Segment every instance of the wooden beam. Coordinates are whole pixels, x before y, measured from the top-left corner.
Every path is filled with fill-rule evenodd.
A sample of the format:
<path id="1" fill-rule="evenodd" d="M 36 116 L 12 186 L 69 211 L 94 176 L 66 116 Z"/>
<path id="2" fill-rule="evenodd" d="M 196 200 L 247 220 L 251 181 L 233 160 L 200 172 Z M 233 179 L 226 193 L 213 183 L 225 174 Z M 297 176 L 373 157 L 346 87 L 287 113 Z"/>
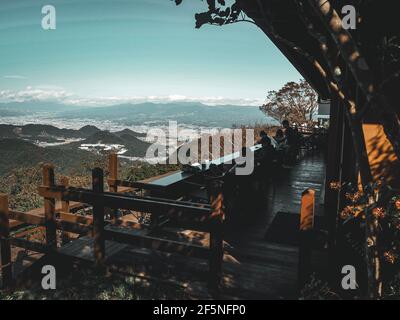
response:
<path id="1" fill-rule="evenodd" d="M 77 219 L 73 219 L 70 217 L 75 215 L 69 213 L 68 220 L 65 219 L 67 214 L 63 214 L 61 219 L 54 219 L 54 223 L 57 230 L 58 229 L 79 234 L 86 234 L 91 232 L 92 228 L 90 227 L 90 223 L 86 223 L 92 221 L 92 219 L 83 217 L 77 217 Z M 10 210 L 8 214 L 9 218 L 28 224 L 41 226 L 45 226 L 46 222 L 45 217 L 41 217 L 34 214 L 27 213 L 16 211 Z"/>
<path id="2" fill-rule="evenodd" d="M 11 210 L 10 210 L 8 214 L 10 219 L 12 219 L 21 222 L 33 225 L 45 225 L 45 218 L 43 215 L 42 217 L 37 215 L 26 212 L 22 212 Z"/>
<path id="3" fill-rule="evenodd" d="M 11 237 L 10 242 L 13 246 L 26 249 L 32 251 L 42 253 L 49 253 L 53 251 L 53 248 L 49 247 L 48 245 L 37 242 L 30 241 L 22 238 L 12 238 Z"/>
<path id="4" fill-rule="evenodd" d="M 72 223 L 72 222 L 56 220 L 56 228 L 64 231 L 81 235 L 88 235 L 92 234 L 93 230 L 93 227 L 89 225 L 77 223 Z"/>
<path id="5" fill-rule="evenodd" d="M 332 5 L 329 0 L 308 0 L 317 15 L 324 23 L 329 31 L 329 32 L 339 49 L 340 53 L 350 69 L 359 86 L 369 101 L 371 96 L 375 91 L 373 77 L 366 61 L 358 48 L 349 31 L 342 27 L 342 20 Z"/>
<path id="6" fill-rule="evenodd" d="M 66 189 L 59 186 L 54 187 L 42 186 L 38 188 L 39 195 L 50 198 L 55 198 L 60 200 L 69 199 L 70 201 L 74 201 L 91 204 L 102 202 L 105 207 L 140 211 L 144 212 L 157 213 L 161 211 L 164 213 L 172 212 L 171 209 L 176 209 L 176 215 L 195 215 L 193 216 L 209 215 L 210 210 L 207 205 L 163 199 L 157 199 L 149 197 L 134 196 L 107 192 L 101 193 L 97 193 L 90 190 L 78 188 L 71 188 Z"/>
<path id="7" fill-rule="evenodd" d="M 14 230 L 13 229 L 21 227 L 23 223 L 20 222 L 12 219 L 8 222 L 10 223 L 10 230 Z"/>
<path id="8" fill-rule="evenodd" d="M 105 234 L 106 240 L 110 240 L 118 242 L 147 248 L 171 253 L 177 253 L 186 256 L 208 259 L 210 258 L 210 251 L 207 247 L 178 241 L 174 241 L 165 239 L 150 235 L 148 230 L 135 230 L 128 228 L 122 228 L 118 226 L 110 225 L 105 227 Z"/>
<path id="9" fill-rule="evenodd" d="M 145 182 L 137 181 L 127 181 L 125 180 L 111 179 L 112 178 L 108 179 L 108 184 L 114 186 L 119 187 L 117 186 L 136 189 L 140 189 L 152 191 L 161 192 L 165 191 L 166 187 L 164 186 L 160 186 Z M 118 192 L 116 191 L 112 191 L 110 187 L 110 192 Z"/>
<path id="10" fill-rule="evenodd" d="M 384 122 L 385 133 L 392 144 L 395 152 L 398 159 L 400 159 L 400 130 L 399 119 L 396 110 L 388 101 L 384 94 L 375 87 L 375 83 L 374 75 L 366 60 L 357 46 L 356 42 L 352 37 L 351 33 L 342 26 L 342 20 L 329 0 L 308 0 L 315 13 L 324 25 L 332 39 L 336 44 L 342 57 L 356 82 L 357 88 L 359 88 L 365 97 L 367 103 L 363 106 L 360 106 L 351 114 L 362 117 L 365 115 L 367 107 L 371 105 L 372 102 L 377 103 L 385 115 L 380 117 L 380 121 Z"/>
<path id="11" fill-rule="evenodd" d="M 93 217 L 91 216 L 86 216 L 75 214 L 63 212 L 60 212 L 59 214 L 59 218 L 63 221 L 69 222 L 72 223 L 78 223 L 84 225 L 92 225 L 93 223 Z"/>
<path id="12" fill-rule="evenodd" d="M 13 281 L 12 270 L 11 249 L 11 245 L 9 239 L 10 231 L 9 227 L 8 206 L 9 205 L 8 200 L 8 196 L 5 194 L 0 194 L 0 234 L 1 266 L 1 270 L 3 281 L 3 287 L 7 288 L 11 286 Z"/>
<path id="13" fill-rule="evenodd" d="M 147 226 L 135 222 L 124 220 L 120 218 L 118 219 L 116 219 L 114 223 L 113 221 L 113 225 L 122 227 L 126 228 L 142 230 L 147 230 L 148 228 Z"/>

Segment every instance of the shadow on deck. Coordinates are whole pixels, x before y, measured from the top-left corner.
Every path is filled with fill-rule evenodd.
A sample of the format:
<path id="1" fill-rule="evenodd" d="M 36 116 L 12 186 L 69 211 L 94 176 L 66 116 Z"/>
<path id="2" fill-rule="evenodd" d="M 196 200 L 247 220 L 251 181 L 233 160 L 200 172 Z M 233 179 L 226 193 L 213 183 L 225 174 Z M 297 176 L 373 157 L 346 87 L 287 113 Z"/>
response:
<path id="1" fill-rule="evenodd" d="M 298 295 L 298 249 L 296 238 L 292 236 L 298 229 L 301 194 L 307 188 L 316 189 L 316 211 L 318 216 L 323 214 L 322 206 L 320 205 L 324 190 L 325 164 L 322 155 L 307 156 L 291 169 L 282 169 L 274 174 L 272 181 L 262 180 L 249 182 L 252 186 L 245 186 L 246 192 L 236 200 L 234 216 L 239 217 L 236 221 L 228 221 L 225 232 L 224 252 L 221 299 L 295 299 Z M 185 257 L 175 254 L 110 242 L 107 244 L 107 263 L 111 271 L 124 275 L 134 275 L 140 278 L 158 281 L 182 288 L 188 298 L 211 298 L 207 290 L 208 260 Z M 92 239 L 83 237 L 62 248 L 62 257 L 70 258 L 65 260 L 58 255 L 57 262 L 69 264 L 71 256 L 78 262 L 93 261 Z M 177 239 L 204 245 L 209 244 L 209 237 L 202 233 L 183 230 L 177 232 Z M 289 215 L 295 223 L 288 226 L 274 222 L 281 211 Z M 317 265 L 320 269 L 321 251 L 314 255 L 318 261 Z M 272 231 L 279 237 L 266 238 L 266 234 Z M 284 241 L 287 237 L 291 241 Z"/>
<path id="2" fill-rule="evenodd" d="M 229 230 L 226 235 L 226 240 L 230 245 L 227 251 L 236 259 L 237 263 L 224 263 L 224 274 L 227 279 L 223 292 L 226 298 L 235 299 L 292 299 L 298 296 L 298 233 L 299 216 L 301 201 L 301 193 L 308 188 L 316 190 L 316 213 L 318 221 L 322 220 L 325 171 L 325 162 L 322 155 L 313 155 L 305 158 L 292 168 L 276 172 L 268 188 L 261 187 L 261 191 L 253 196 L 246 210 L 242 208 L 243 214 L 240 223 Z M 320 268 L 321 252 L 315 251 L 313 255 L 313 260 L 318 260 L 314 263 L 316 272 Z M 267 239 L 266 233 L 274 235 Z"/>

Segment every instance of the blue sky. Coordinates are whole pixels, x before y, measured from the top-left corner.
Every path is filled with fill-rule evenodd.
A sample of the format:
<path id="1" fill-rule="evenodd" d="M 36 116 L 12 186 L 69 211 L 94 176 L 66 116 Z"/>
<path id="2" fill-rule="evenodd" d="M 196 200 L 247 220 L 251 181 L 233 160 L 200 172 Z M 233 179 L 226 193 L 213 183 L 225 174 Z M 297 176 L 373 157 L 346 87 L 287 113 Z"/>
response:
<path id="1" fill-rule="evenodd" d="M 72 101 L 148 99 L 180 99 L 245 103 L 255 103 L 264 98 L 268 90 L 277 89 L 288 81 L 298 80 L 300 75 L 257 27 L 249 23 L 240 23 L 224 27 L 206 26 L 195 30 L 194 14 L 204 9 L 205 5 L 203 1 L 187 0 L 179 7 L 169 0 L 1 0 L 0 11 L 0 99 L 32 98 L 43 99 L 68 99 Z M 45 31 L 41 27 L 41 7 L 48 4 L 55 5 L 57 17 L 57 29 Z"/>

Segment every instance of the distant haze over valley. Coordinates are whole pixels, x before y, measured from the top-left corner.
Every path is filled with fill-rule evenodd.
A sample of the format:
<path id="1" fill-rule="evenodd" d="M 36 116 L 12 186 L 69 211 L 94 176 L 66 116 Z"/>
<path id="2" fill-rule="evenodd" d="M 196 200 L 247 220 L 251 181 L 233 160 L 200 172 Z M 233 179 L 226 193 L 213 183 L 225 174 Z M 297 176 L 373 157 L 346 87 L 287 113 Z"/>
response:
<path id="1" fill-rule="evenodd" d="M 133 104 L 129 103 L 109 106 L 95 107 L 68 105 L 59 102 L 37 101 L 0 103 L 0 123 L 7 124 L 22 125 L 30 123 L 50 124 L 60 128 L 78 129 L 86 125 L 93 125 L 103 130 L 116 131 L 128 128 L 144 133 L 151 127 L 165 126 L 170 121 L 177 121 L 180 126 L 192 128 L 206 127 L 211 128 L 230 128 L 234 125 L 251 125 L 257 123 L 270 123 L 274 121 L 267 117 L 255 106 L 239 106 L 229 105 L 211 106 L 195 102 L 143 103 Z"/>
<path id="2" fill-rule="evenodd" d="M 4 175 L 16 168 L 34 166 L 44 162 L 50 162 L 55 164 L 62 170 L 79 169 L 83 163 L 96 161 L 103 155 L 111 151 L 116 152 L 126 161 L 130 160 L 151 161 L 152 159 L 145 158 L 146 151 L 154 141 L 154 137 L 146 135 L 153 128 L 163 128 L 168 136 L 169 121 L 178 122 L 178 138 L 179 144 L 198 138 L 200 133 L 205 133 L 211 129 L 218 128 L 230 128 L 234 126 L 273 123 L 271 119 L 267 118 L 256 106 L 236 106 L 232 105 L 212 106 L 194 102 L 184 102 L 124 104 L 98 107 L 76 106 L 57 102 L 41 101 L 18 102 L 0 103 L 0 175 Z"/>

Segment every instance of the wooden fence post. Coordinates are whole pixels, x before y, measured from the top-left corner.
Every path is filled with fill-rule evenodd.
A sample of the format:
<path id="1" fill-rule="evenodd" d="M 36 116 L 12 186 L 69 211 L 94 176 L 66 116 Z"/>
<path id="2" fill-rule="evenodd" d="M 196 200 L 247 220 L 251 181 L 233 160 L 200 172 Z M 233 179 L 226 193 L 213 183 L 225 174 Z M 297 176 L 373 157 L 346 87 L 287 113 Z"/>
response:
<path id="1" fill-rule="evenodd" d="M 113 153 L 109 155 L 109 188 L 110 192 L 118 192 L 118 185 L 116 181 L 117 179 L 118 181 L 118 155 L 115 153 Z M 118 218 L 118 209 L 115 209 L 111 210 L 111 219 L 115 219 Z"/>
<path id="2" fill-rule="evenodd" d="M 210 291 L 214 294 L 218 294 L 220 289 L 222 272 L 223 252 L 223 225 L 224 217 L 223 204 L 222 181 L 216 180 L 210 180 L 208 183 L 208 190 L 211 207 L 210 234 L 210 256 L 209 267 L 210 271 L 209 284 Z"/>
<path id="3" fill-rule="evenodd" d="M 56 223 L 55 222 L 55 198 L 46 198 L 45 196 L 44 201 L 45 224 L 46 232 L 46 243 L 49 247 L 53 249 L 57 249 Z M 50 164 L 46 164 L 43 168 L 43 185 L 46 187 L 55 187 L 55 182 L 54 167 Z"/>
<path id="4" fill-rule="evenodd" d="M 100 203 L 93 204 L 93 225 L 94 247 L 94 255 L 95 263 L 99 266 L 103 264 L 105 257 L 105 248 L 104 225 L 104 206 L 102 202 L 98 202 Z M 95 168 L 92 172 L 92 187 L 94 192 L 100 193 L 104 193 L 104 174 L 102 168 Z"/>
<path id="5" fill-rule="evenodd" d="M 9 239 L 9 235 L 10 233 L 9 228 L 8 205 L 8 196 L 4 194 L 0 194 L 0 239 L 1 261 L 1 271 L 3 282 L 3 287 L 6 288 L 12 286 L 12 270 L 11 251 L 11 247 Z"/>
<path id="6" fill-rule="evenodd" d="M 307 189 L 302 194 L 301 204 L 299 236 L 299 263 L 298 268 L 299 290 L 303 289 L 304 286 L 309 279 L 310 275 L 311 267 L 312 239 L 312 237 L 314 226 L 315 200 L 315 190 Z"/>
<path id="7" fill-rule="evenodd" d="M 69 201 L 62 201 L 61 204 L 62 212 L 69 213 L 70 211 L 70 205 Z M 60 184 L 66 188 L 70 187 L 69 186 L 69 181 L 68 177 L 62 177 Z"/>
<path id="8" fill-rule="evenodd" d="M 63 201 L 62 199 L 61 204 L 61 209 L 60 218 L 63 219 L 63 213 L 69 213 L 70 211 L 70 203 L 67 199 L 67 201 Z M 61 234 L 62 244 L 60 245 L 64 245 L 66 244 L 70 241 L 70 237 L 72 233 L 67 232 L 63 230 L 62 230 Z M 60 185 L 65 186 L 63 187 L 68 188 L 69 186 L 69 181 L 68 177 L 65 177 L 65 176 L 60 179 Z"/>
<path id="9" fill-rule="evenodd" d="M 109 155 L 109 179 L 115 182 L 109 183 L 109 187 L 111 192 L 116 192 L 118 191 L 117 187 L 117 183 L 114 181 L 118 180 L 118 155 L 114 153 L 113 153 Z"/>

